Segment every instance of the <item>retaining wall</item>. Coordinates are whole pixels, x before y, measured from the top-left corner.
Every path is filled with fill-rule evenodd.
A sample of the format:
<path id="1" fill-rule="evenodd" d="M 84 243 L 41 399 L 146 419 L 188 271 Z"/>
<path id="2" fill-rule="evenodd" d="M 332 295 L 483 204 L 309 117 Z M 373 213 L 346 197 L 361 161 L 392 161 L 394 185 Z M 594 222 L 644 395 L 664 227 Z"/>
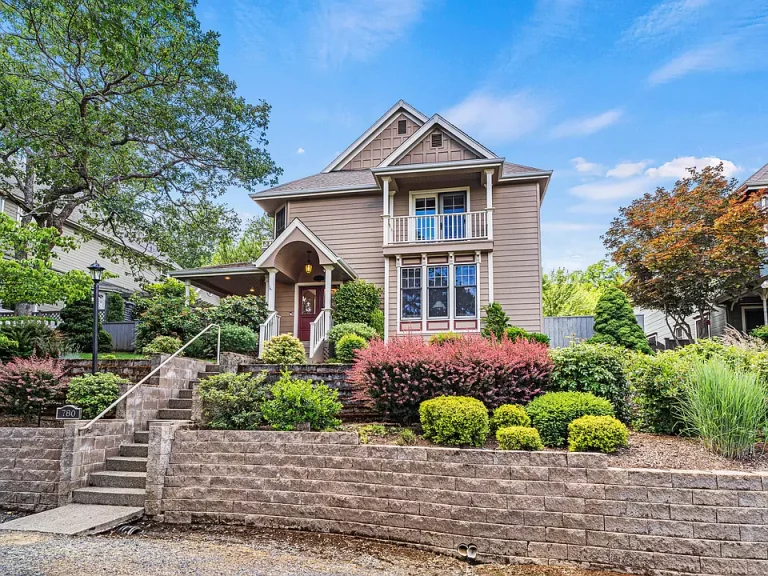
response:
<path id="1" fill-rule="evenodd" d="M 768 474 L 753 474 L 608 468 L 609 458 L 598 454 L 540 452 L 536 453 L 389 446 L 359 445 L 356 434 L 177 430 L 171 443 L 169 462 L 163 482 L 161 509 L 168 523 L 225 523 L 331 532 L 397 541 L 452 554 L 460 543 L 475 543 L 482 561 L 547 564 L 569 564 L 650 574 L 768 574 Z"/>
<path id="2" fill-rule="evenodd" d="M 118 360 L 105 360 L 99 359 L 98 364 L 99 371 L 104 372 L 110 372 L 127 379 L 133 383 L 136 383 L 149 374 L 154 366 L 152 360 L 148 359 Z M 66 359 L 61 361 L 62 366 L 66 371 L 68 377 L 80 376 L 91 373 L 92 360 L 88 359 Z"/>
<path id="3" fill-rule="evenodd" d="M 64 430 L 60 428 L 0 428 L 0 508 L 10 510 L 36 512 L 56 507 L 58 503 L 60 461 L 64 439 Z"/>

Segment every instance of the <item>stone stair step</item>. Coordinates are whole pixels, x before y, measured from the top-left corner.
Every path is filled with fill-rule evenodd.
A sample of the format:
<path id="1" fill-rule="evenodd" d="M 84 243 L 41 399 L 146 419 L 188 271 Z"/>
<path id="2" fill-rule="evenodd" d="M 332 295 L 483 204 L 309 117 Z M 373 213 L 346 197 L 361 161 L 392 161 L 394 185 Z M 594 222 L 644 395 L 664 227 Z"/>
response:
<path id="1" fill-rule="evenodd" d="M 90 476 L 90 485 L 97 487 L 124 488 L 145 488 L 147 475 L 146 472 L 116 471 L 109 470 L 92 473 Z"/>
<path id="2" fill-rule="evenodd" d="M 137 443 L 121 444 L 119 450 L 119 455 L 126 457 L 139 457 L 146 458 L 148 455 L 148 444 Z"/>
<path id="3" fill-rule="evenodd" d="M 146 472 L 147 462 L 147 458 L 133 457 L 125 457 L 119 456 L 106 459 L 106 470 L 111 471 L 123 471 Z"/>
<path id="4" fill-rule="evenodd" d="M 181 389 L 177 391 L 177 397 L 180 399 L 192 399 L 192 392 L 194 392 L 190 389 Z"/>
<path id="5" fill-rule="evenodd" d="M 143 444 L 148 444 L 149 436 L 149 431 L 135 431 L 134 434 L 134 443 Z"/>
<path id="6" fill-rule="evenodd" d="M 120 488 L 98 487 L 87 487 L 74 490 L 72 494 L 72 500 L 74 503 L 87 504 L 92 504 L 116 506 L 144 506 L 146 493 L 144 489 L 138 488 Z"/>
<path id="7" fill-rule="evenodd" d="M 199 371 L 197 381 L 202 380 L 215 375 L 221 374 L 221 372 L 209 372 L 205 371 L 207 372 L 200 372 Z"/>
<path id="8" fill-rule="evenodd" d="M 211 372 L 220 373 L 221 371 L 221 366 L 217 364 L 210 364 L 206 365 L 206 372 Z"/>
<path id="9" fill-rule="evenodd" d="M 190 420 L 192 415 L 192 409 L 174 409 L 168 408 L 158 410 L 158 419 L 163 420 Z"/>
<path id="10" fill-rule="evenodd" d="M 192 399 L 182 398 L 173 398 L 169 400 L 168 409 L 182 409 L 187 410 L 187 409 L 191 410 L 192 406 Z"/>

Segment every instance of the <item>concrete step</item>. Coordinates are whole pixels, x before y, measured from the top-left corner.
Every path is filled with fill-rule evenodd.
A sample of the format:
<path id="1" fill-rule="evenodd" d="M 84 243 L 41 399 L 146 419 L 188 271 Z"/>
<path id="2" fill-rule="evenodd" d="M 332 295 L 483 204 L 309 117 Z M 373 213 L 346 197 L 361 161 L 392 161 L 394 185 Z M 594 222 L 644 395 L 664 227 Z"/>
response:
<path id="1" fill-rule="evenodd" d="M 96 534 L 108 531 L 118 526 L 129 523 L 142 517 L 144 513 L 144 505 L 137 507 L 93 505 L 85 504 L 69 504 L 63 506 L 0 524 L 0 530 L 38 532 L 78 536 Z"/>
<path id="2" fill-rule="evenodd" d="M 191 420 L 191 409 L 169 409 L 162 409 L 158 410 L 158 419 L 163 420 Z"/>
<path id="3" fill-rule="evenodd" d="M 118 457 L 107 458 L 105 466 L 106 470 L 111 471 L 123 471 L 146 472 L 147 462 L 147 458 L 133 457 L 124 457 L 120 456 Z"/>
<path id="4" fill-rule="evenodd" d="M 130 444 L 124 444 L 120 445 L 120 450 L 119 455 L 126 457 L 139 457 L 146 458 L 148 455 L 148 444 L 134 443 Z"/>
<path id="5" fill-rule="evenodd" d="M 128 506 L 143 507 L 145 502 L 145 490 L 140 488 L 119 488 L 97 487 L 87 487 L 74 490 L 72 495 L 73 503 L 106 505 L 113 506 Z"/>
<path id="6" fill-rule="evenodd" d="M 220 373 L 221 371 L 221 366 L 217 364 L 209 364 L 207 365 L 206 366 L 206 372 Z"/>
<path id="7" fill-rule="evenodd" d="M 207 378 L 211 376 L 217 375 L 221 373 L 220 371 L 206 371 L 204 372 L 198 372 L 198 380 L 201 380 Z"/>
<path id="8" fill-rule="evenodd" d="M 134 443 L 143 444 L 148 444 L 149 436 L 149 431 L 135 431 L 134 434 Z"/>
<path id="9" fill-rule="evenodd" d="M 194 392 L 190 389 L 181 389 L 177 391 L 177 397 L 180 399 L 192 399 L 192 392 Z"/>
<path id="10" fill-rule="evenodd" d="M 114 471 L 101 471 L 90 474 L 90 485 L 98 487 L 129 488 L 145 488 L 146 484 L 146 472 Z"/>
<path id="11" fill-rule="evenodd" d="M 192 399 L 182 398 L 173 398 L 169 400 L 168 409 L 182 409 L 187 410 L 187 409 L 191 410 L 192 406 Z"/>

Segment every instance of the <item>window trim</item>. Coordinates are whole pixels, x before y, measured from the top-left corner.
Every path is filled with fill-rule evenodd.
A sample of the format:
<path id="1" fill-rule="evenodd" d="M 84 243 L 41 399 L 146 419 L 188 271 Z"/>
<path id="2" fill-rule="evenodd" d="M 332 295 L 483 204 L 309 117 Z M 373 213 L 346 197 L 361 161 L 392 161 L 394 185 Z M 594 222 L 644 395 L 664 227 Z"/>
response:
<path id="1" fill-rule="evenodd" d="M 465 192 L 466 204 L 466 213 L 471 212 L 470 201 L 470 196 L 471 186 L 461 186 L 459 187 L 444 188 L 438 189 L 412 190 L 409 193 L 409 216 L 415 216 L 415 202 L 416 198 L 430 197 L 431 196 L 436 198 L 436 214 L 441 214 L 439 197 L 441 193 L 461 192 Z"/>
<path id="2" fill-rule="evenodd" d="M 452 284 L 454 307 L 453 314 L 454 320 L 474 320 L 479 318 L 480 283 L 479 272 L 479 263 L 476 261 L 472 263 L 456 263 L 453 267 L 453 280 Z M 475 268 L 475 282 L 474 286 L 475 290 L 475 308 L 473 316 L 459 316 L 455 308 L 455 304 L 457 300 L 455 293 L 457 286 L 456 282 L 457 268 L 462 266 L 471 266 Z"/>

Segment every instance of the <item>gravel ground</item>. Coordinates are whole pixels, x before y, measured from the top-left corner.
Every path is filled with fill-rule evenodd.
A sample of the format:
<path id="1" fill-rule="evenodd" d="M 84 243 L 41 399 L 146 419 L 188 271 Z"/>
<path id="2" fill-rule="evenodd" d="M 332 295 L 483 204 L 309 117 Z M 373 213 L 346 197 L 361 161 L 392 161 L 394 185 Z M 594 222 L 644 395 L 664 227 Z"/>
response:
<path id="1" fill-rule="evenodd" d="M 235 527 L 207 526 L 202 529 L 145 524 L 146 532 L 140 536 L 122 536 L 114 534 L 92 537 L 70 537 L 18 532 L 0 533 L 0 574 L 7 576 L 69 576 L 73 574 L 167 576 L 182 574 L 201 576 L 226 575 L 271 576 L 578 576 L 619 576 L 612 573 L 587 571 L 571 568 L 540 567 L 472 566 L 455 559 L 411 549 L 354 538 L 294 532 L 268 531 Z"/>

